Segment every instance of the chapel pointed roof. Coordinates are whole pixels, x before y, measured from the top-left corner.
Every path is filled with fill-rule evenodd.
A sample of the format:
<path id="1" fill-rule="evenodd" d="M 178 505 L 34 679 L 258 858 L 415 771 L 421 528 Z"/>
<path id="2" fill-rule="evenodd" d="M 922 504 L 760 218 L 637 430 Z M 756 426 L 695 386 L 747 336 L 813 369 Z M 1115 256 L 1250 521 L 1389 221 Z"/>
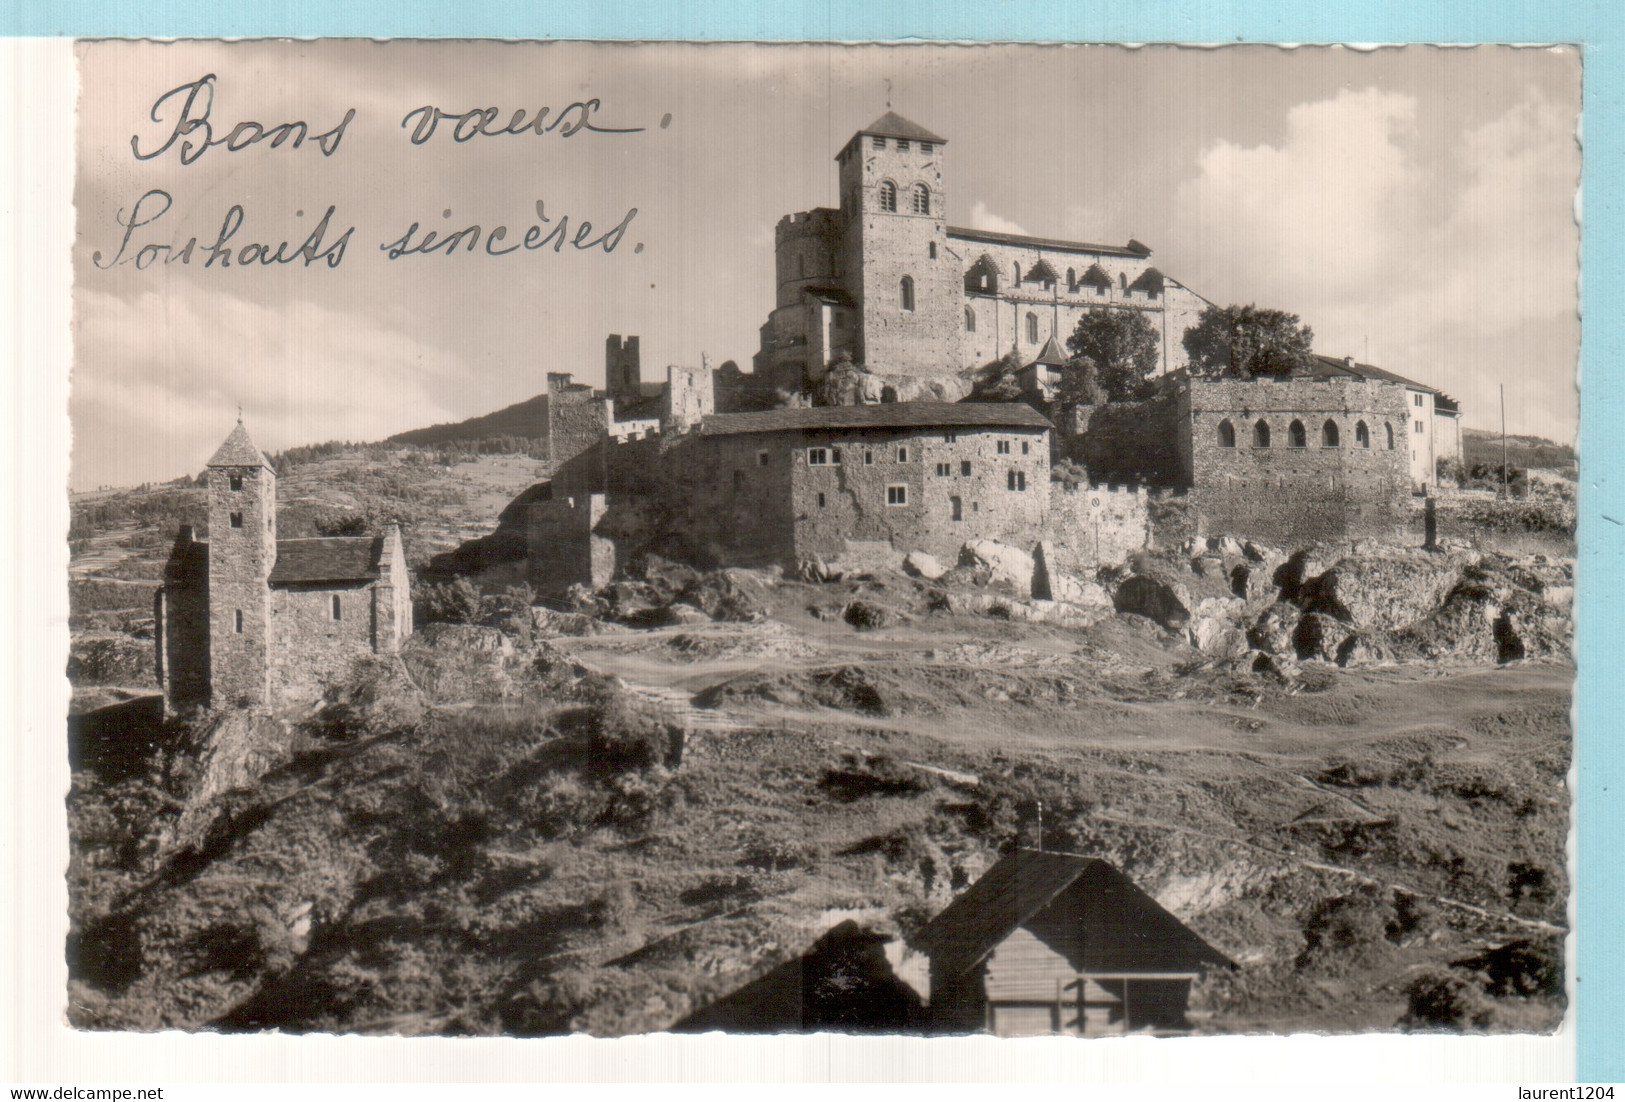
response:
<path id="1" fill-rule="evenodd" d="M 270 463 L 249 437 L 243 424 L 240 419 L 234 428 L 208 463 L 208 467 L 226 467 L 259 466 L 271 469 Z"/>
<path id="2" fill-rule="evenodd" d="M 1048 339 L 1037 357 L 1029 364 L 1040 364 L 1048 366 L 1063 367 L 1068 363 L 1068 359 L 1062 351 L 1053 333 Z"/>
<path id="3" fill-rule="evenodd" d="M 945 145 L 947 140 L 888 109 L 884 114 L 868 126 L 857 132 L 862 135 L 909 139 Z"/>

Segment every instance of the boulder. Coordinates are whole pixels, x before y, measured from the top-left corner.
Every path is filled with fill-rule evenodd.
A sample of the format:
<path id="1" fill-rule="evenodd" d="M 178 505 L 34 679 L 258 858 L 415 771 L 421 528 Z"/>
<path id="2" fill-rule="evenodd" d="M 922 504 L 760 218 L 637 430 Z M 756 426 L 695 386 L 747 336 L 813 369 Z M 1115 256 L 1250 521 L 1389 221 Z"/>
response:
<path id="1" fill-rule="evenodd" d="M 1288 601 L 1296 600 L 1303 585 L 1323 573 L 1327 567 L 1327 562 L 1318 549 L 1313 547 L 1298 550 L 1273 571 L 1272 581 L 1280 590 L 1280 599 Z"/>
<path id="2" fill-rule="evenodd" d="M 1309 612 L 1302 616 L 1293 635 L 1293 643 L 1299 659 L 1317 659 L 1329 662 L 1337 662 L 1343 646 L 1354 634 L 1348 625 L 1337 618 L 1318 612 Z"/>
<path id="3" fill-rule="evenodd" d="M 770 583 L 755 572 L 736 568 L 729 568 L 702 575 L 681 593 L 681 601 L 695 607 L 712 619 L 728 621 L 753 622 L 765 618 Z"/>
<path id="4" fill-rule="evenodd" d="M 903 567 L 905 573 L 930 581 L 936 581 L 949 571 L 933 556 L 921 551 L 912 551 L 904 558 Z"/>
<path id="5" fill-rule="evenodd" d="M 1279 602 L 1261 613 L 1254 625 L 1247 633 L 1248 642 L 1256 649 L 1270 655 L 1294 655 L 1295 651 L 1293 640 L 1301 615 L 1301 610 L 1289 603 Z"/>
<path id="6" fill-rule="evenodd" d="M 1115 609 L 1120 613 L 1130 613 L 1146 616 L 1166 628 L 1181 629 L 1190 621 L 1192 601 L 1187 587 L 1168 580 L 1141 574 L 1128 577 L 1118 587 L 1113 600 Z"/>
<path id="7" fill-rule="evenodd" d="M 1355 634 L 1349 636 L 1339 647 L 1336 658 L 1337 664 L 1344 667 L 1369 666 L 1391 662 L 1393 658 L 1392 652 L 1383 643 L 1371 636 Z"/>
<path id="8" fill-rule="evenodd" d="M 1199 616 L 1191 621 L 1188 633 L 1192 646 L 1205 655 L 1227 658 L 1238 656 L 1247 652 L 1249 648 L 1245 634 L 1228 622 L 1214 617 Z"/>
<path id="9" fill-rule="evenodd" d="M 1324 613 L 1361 629 L 1388 631 L 1400 630 L 1435 613 L 1461 578 L 1460 565 L 1448 556 L 1421 553 L 1399 553 L 1378 557 L 1349 556 L 1315 577 L 1305 579 L 1298 591 L 1298 602 L 1306 611 Z"/>
<path id="10" fill-rule="evenodd" d="M 1084 582 L 1059 571 L 1053 543 L 1045 539 L 1039 543 L 1033 555 L 1034 569 L 1032 592 L 1035 598 L 1082 606 L 1111 605 L 1111 599 L 1103 588 L 1097 584 Z"/>
<path id="11" fill-rule="evenodd" d="M 1018 548 L 990 539 L 979 539 L 965 544 L 961 550 L 959 566 L 986 567 L 990 573 L 990 584 L 1006 583 L 1024 598 L 1033 594 L 1034 556 Z"/>

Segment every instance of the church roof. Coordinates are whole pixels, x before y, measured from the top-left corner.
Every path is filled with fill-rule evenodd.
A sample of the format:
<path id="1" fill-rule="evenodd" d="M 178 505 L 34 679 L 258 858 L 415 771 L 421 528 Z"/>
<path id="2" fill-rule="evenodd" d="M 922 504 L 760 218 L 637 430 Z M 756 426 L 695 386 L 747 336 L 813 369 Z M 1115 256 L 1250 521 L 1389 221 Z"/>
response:
<path id="1" fill-rule="evenodd" d="M 1299 372 L 1293 373 L 1312 378 L 1329 378 L 1348 376 L 1382 382 L 1399 383 L 1416 390 L 1438 394 L 1435 389 L 1408 379 L 1373 365 L 1355 362 L 1351 358 L 1341 359 L 1315 353 L 1310 358 L 1310 362 Z"/>
<path id="2" fill-rule="evenodd" d="M 946 144 L 946 140 L 892 111 L 888 110 L 867 127 L 857 132 L 862 135 L 898 138 L 941 144 Z"/>
<path id="3" fill-rule="evenodd" d="M 1031 282 L 1054 283 L 1059 281 L 1059 275 L 1046 259 L 1040 258 L 1031 268 L 1024 277 L 1024 281 Z"/>
<path id="4" fill-rule="evenodd" d="M 1028 366 L 1035 364 L 1050 366 L 1063 367 L 1068 363 L 1068 359 L 1062 351 L 1054 335 L 1052 334 L 1038 355 Z"/>
<path id="5" fill-rule="evenodd" d="M 701 432 L 707 436 L 827 429 L 862 428 L 997 427 L 1048 429 L 1051 423 L 1033 408 L 1020 403 L 958 403 L 915 401 L 862 405 L 786 408 L 757 412 L 714 414 L 703 418 Z"/>
<path id="6" fill-rule="evenodd" d="M 1165 276 L 1156 267 L 1149 267 L 1129 285 L 1129 290 L 1142 290 L 1159 293 L 1165 288 Z"/>
<path id="7" fill-rule="evenodd" d="M 364 537 L 333 537 L 277 540 L 277 557 L 269 578 L 270 584 L 357 583 L 372 581 L 380 576 L 379 562 L 383 548 L 383 537 L 368 536 Z"/>
<path id="8" fill-rule="evenodd" d="M 1097 286 L 1110 287 L 1112 282 L 1110 277 L 1098 263 L 1092 263 L 1079 280 L 1079 284 L 1088 284 Z"/>
<path id="9" fill-rule="evenodd" d="M 249 437 L 241 421 L 238 421 L 235 427 L 208 463 L 209 467 L 263 466 L 269 470 L 271 465 Z"/>
<path id="10" fill-rule="evenodd" d="M 989 231 L 965 227 L 949 226 L 946 231 L 951 238 L 995 244 L 1003 244 L 1088 255 L 1144 258 L 1150 255 L 1150 250 L 1138 241 L 1132 241 L 1124 246 L 1118 246 L 1043 238 Z"/>
<path id="11" fill-rule="evenodd" d="M 975 966 L 1016 930 L 1065 897 L 1070 901 L 1060 922 L 1046 922 L 1051 938 L 1059 924 L 1063 950 L 1081 972 L 1180 973 L 1197 971 L 1203 964 L 1233 968 L 1233 964 L 1104 859 L 1020 848 L 1000 860 L 917 934 L 912 943 L 932 958 L 933 969 L 959 976 Z"/>

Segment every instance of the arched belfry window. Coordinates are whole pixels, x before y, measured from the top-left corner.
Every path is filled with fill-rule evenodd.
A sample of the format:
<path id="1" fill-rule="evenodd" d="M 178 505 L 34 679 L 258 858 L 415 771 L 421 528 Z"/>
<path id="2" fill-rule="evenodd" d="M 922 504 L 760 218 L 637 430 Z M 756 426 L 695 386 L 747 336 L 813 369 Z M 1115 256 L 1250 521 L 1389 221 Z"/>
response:
<path id="1" fill-rule="evenodd" d="M 1234 425 L 1227 419 L 1221 421 L 1218 426 L 1218 443 L 1221 448 L 1235 448 L 1236 440 Z"/>
<path id="2" fill-rule="evenodd" d="M 1394 430 L 1390 422 L 1384 426 L 1386 435 L 1386 446 L 1387 450 L 1393 450 L 1395 446 Z"/>
<path id="3" fill-rule="evenodd" d="M 897 208 L 897 189 L 896 184 L 889 180 L 883 180 L 879 187 L 879 209 L 886 212 L 895 212 Z"/>
<path id="4" fill-rule="evenodd" d="M 1035 313 L 1028 312 L 1025 319 L 1026 325 L 1026 333 L 1028 343 L 1034 344 L 1038 343 L 1038 319 Z"/>
<path id="5" fill-rule="evenodd" d="M 1300 420 L 1293 420 L 1289 426 L 1289 441 L 1288 446 L 1292 448 L 1303 448 L 1307 447 L 1305 427 Z"/>
<path id="6" fill-rule="evenodd" d="M 1267 448 L 1271 446 L 1271 430 L 1266 420 L 1260 419 L 1255 423 L 1253 433 L 1253 446 L 1261 448 Z"/>
<path id="7" fill-rule="evenodd" d="M 1357 446 L 1364 449 L 1369 449 L 1371 445 L 1370 434 L 1367 424 L 1362 420 L 1357 422 L 1355 430 L 1355 438 Z"/>
<path id="8" fill-rule="evenodd" d="M 900 283 L 900 305 L 903 310 L 911 312 L 915 309 L 915 293 L 914 282 L 911 276 L 904 276 Z"/>
<path id="9" fill-rule="evenodd" d="M 1334 420 L 1327 418 L 1322 429 L 1322 447 L 1335 448 L 1340 446 L 1340 435 L 1338 427 Z"/>
<path id="10" fill-rule="evenodd" d="M 911 189 L 911 203 L 913 214 L 930 214 L 930 189 L 924 183 L 916 183 Z"/>
<path id="11" fill-rule="evenodd" d="M 972 333 L 976 332 L 976 315 L 974 309 L 970 307 L 965 307 L 965 328 L 966 332 Z"/>

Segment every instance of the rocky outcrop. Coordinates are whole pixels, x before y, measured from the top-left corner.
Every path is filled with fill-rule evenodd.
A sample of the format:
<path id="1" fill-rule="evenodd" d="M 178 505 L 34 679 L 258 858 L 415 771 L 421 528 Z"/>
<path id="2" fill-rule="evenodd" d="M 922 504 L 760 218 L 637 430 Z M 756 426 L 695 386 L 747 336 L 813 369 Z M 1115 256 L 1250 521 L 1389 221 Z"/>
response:
<path id="1" fill-rule="evenodd" d="M 1460 579 L 1463 562 L 1456 556 L 1415 552 L 1346 557 L 1318 575 L 1304 578 L 1299 586 L 1298 603 L 1306 610 L 1325 614 L 1361 629 L 1384 631 L 1400 630 L 1436 612 Z"/>
<path id="2" fill-rule="evenodd" d="M 1022 597 L 1033 595 L 1034 573 L 1034 557 L 1026 551 L 991 539 L 980 539 L 963 544 L 958 565 L 974 568 L 985 567 L 990 573 L 990 584 L 1006 584 Z"/>
<path id="3" fill-rule="evenodd" d="M 927 581 L 937 581 L 948 571 L 933 555 L 920 551 L 913 551 L 908 553 L 903 562 L 904 572 Z"/>

